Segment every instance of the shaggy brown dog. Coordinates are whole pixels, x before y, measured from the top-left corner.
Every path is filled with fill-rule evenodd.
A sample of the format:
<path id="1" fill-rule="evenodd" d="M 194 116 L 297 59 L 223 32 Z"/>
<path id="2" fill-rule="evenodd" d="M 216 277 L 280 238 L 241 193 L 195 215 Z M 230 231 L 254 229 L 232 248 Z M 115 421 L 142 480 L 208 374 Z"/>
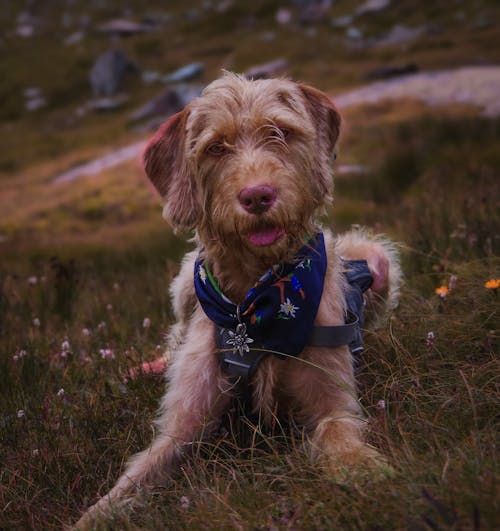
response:
<path id="1" fill-rule="evenodd" d="M 250 80 L 228 73 L 205 89 L 203 95 L 165 123 L 150 143 L 144 155 L 146 173 L 164 199 L 164 216 L 177 229 L 196 229 L 197 249 L 186 256 L 171 289 L 177 321 L 171 331 L 168 351 L 172 354 L 168 371 L 168 386 L 156 424 L 158 432 L 150 448 L 132 458 L 114 488 L 79 521 L 80 526 L 89 522 L 91 513 L 106 512 L 140 486 L 152 485 L 172 473 L 185 444 L 215 428 L 234 397 L 234 383 L 222 369 L 215 341 L 214 325 L 197 300 L 193 280 L 194 262 L 200 255 L 226 296 L 233 301 L 241 301 L 263 273 L 276 264 L 291 262 L 307 239 L 321 231 L 317 218 L 332 197 L 331 160 L 342 120 L 329 98 L 318 90 L 286 80 Z M 272 355 L 263 358 L 251 380 L 252 408 L 260 413 L 264 423 L 272 423 L 276 410 L 292 416 L 295 423 L 304 427 L 309 438 L 313 456 L 334 469 L 340 466 L 379 466 L 383 460 L 363 439 L 364 418 L 356 396 L 352 356 L 347 345 L 332 348 L 306 346 L 297 358 L 284 360 Z M 374 280 L 371 288 L 365 295 L 367 302 L 366 319 L 373 322 L 398 303 L 400 271 L 393 246 L 381 237 L 369 238 L 361 231 L 337 237 L 323 230 L 327 260 L 326 273 L 315 325 L 342 325 L 345 321 L 345 293 L 348 288 L 343 271 L 345 259 L 366 259 Z"/>

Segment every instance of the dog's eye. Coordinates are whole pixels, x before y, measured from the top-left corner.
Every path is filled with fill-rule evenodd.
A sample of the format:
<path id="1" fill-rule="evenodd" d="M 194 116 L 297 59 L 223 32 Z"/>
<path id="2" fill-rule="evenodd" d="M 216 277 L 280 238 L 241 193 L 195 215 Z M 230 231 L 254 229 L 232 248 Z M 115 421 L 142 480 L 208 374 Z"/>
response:
<path id="1" fill-rule="evenodd" d="M 212 144 L 211 144 L 207 147 L 206 152 L 211 155 L 217 156 L 221 156 L 227 152 L 227 149 L 225 145 L 221 142 L 216 142 Z"/>
<path id="2" fill-rule="evenodd" d="M 275 127 L 271 132 L 271 137 L 273 137 L 286 140 L 290 133 L 290 132 L 287 128 Z"/>

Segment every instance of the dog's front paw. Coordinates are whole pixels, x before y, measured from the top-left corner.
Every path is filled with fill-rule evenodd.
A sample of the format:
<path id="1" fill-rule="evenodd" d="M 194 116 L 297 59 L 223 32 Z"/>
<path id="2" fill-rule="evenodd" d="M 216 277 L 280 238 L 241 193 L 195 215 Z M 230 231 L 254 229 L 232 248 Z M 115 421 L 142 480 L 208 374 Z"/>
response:
<path id="1" fill-rule="evenodd" d="M 355 450 L 341 454 L 325 455 L 321 461 L 336 483 L 351 483 L 358 480 L 380 481 L 394 477 L 396 473 L 394 469 L 388 462 L 386 458 L 371 446 L 364 444 Z"/>

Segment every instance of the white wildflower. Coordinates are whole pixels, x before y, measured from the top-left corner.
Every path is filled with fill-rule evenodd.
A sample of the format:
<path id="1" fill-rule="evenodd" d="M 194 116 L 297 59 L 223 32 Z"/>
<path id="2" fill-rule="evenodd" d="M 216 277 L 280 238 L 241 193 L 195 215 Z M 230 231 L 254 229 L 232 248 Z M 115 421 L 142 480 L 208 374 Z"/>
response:
<path id="1" fill-rule="evenodd" d="M 112 349 L 107 348 L 105 349 L 100 349 L 100 352 L 99 350 L 102 359 L 112 360 L 115 359 L 115 355 Z"/>

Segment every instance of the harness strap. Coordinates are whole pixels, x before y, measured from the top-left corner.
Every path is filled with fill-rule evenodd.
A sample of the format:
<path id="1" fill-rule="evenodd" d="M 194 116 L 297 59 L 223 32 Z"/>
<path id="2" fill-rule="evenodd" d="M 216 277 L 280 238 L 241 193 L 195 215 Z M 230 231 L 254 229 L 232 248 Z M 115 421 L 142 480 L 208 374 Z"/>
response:
<path id="1" fill-rule="evenodd" d="M 230 374 L 233 380 L 237 380 L 241 384 L 249 383 L 259 364 L 265 356 L 270 353 L 256 348 L 251 348 L 247 351 L 238 352 L 227 348 L 226 338 L 227 330 L 217 327 L 216 334 L 218 346 L 222 350 L 221 355 L 221 367 L 226 374 Z M 346 324 L 334 326 L 314 326 L 307 346 L 324 347 L 335 347 L 343 345 L 351 345 L 357 341 L 360 334 L 359 323 L 358 317 L 352 312 L 348 310 L 347 315 Z M 357 351 L 350 348 L 353 353 Z"/>
<path id="2" fill-rule="evenodd" d="M 314 326 L 308 343 L 309 346 L 324 347 L 335 347 L 343 345 L 350 345 L 357 341 L 360 334 L 359 321 L 358 317 L 352 312 L 348 310 L 347 315 L 346 324 L 334 326 Z M 362 347 L 351 347 L 352 354 L 358 350 L 362 350 Z"/>

